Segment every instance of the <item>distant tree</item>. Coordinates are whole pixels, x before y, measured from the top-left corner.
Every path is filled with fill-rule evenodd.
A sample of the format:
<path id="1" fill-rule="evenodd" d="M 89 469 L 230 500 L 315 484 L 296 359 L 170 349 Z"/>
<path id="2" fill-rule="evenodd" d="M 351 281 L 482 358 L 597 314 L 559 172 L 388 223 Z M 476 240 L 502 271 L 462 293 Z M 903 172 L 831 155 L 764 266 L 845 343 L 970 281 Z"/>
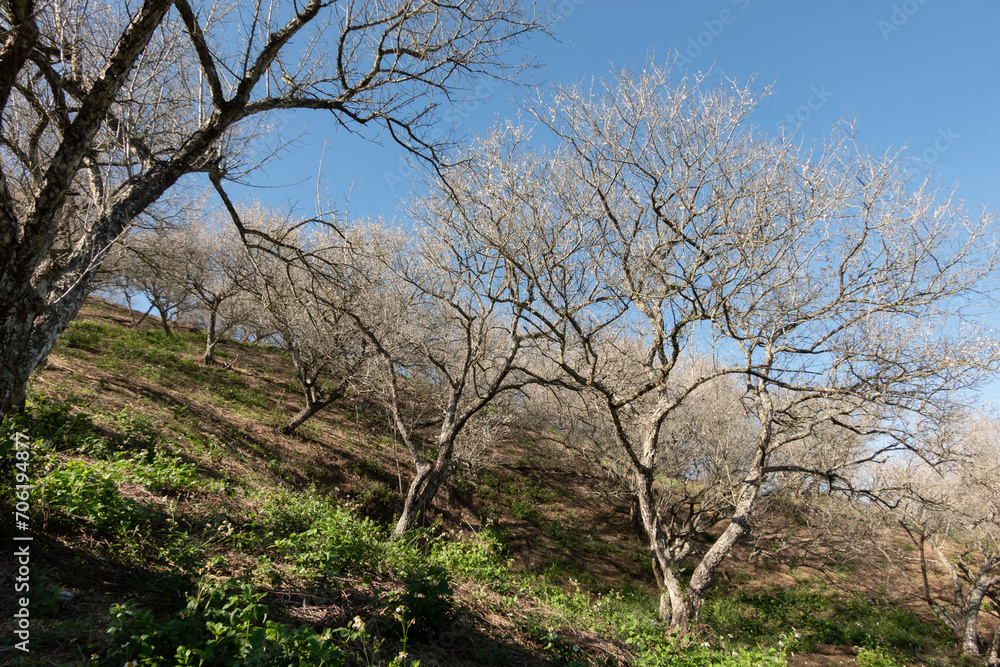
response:
<path id="1" fill-rule="evenodd" d="M 248 253 L 248 266 L 241 270 L 238 282 L 247 300 L 257 306 L 257 337 L 272 342 L 288 352 L 294 365 L 296 379 L 303 392 L 305 406 L 282 426 L 281 433 L 291 434 L 310 418 L 345 395 L 368 370 L 371 354 L 367 340 L 346 310 L 355 291 L 339 269 L 343 243 L 323 241 L 324 236 L 308 238 L 301 227 L 291 226 L 274 212 L 255 206 L 243 212 L 243 217 L 251 220 L 267 240 L 259 239 Z"/>
<path id="2" fill-rule="evenodd" d="M 965 655 L 979 659 L 988 646 L 986 661 L 992 667 L 1000 664 L 1000 421 L 980 414 L 952 427 L 941 434 L 943 448 L 949 453 L 948 460 L 932 467 L 922 459 L 914 458 L 907 467 L 897 463 L 893 473 L 882 473 L 886 489 L 883 496 L 893 500 L 893 508 L 884 515 L 891 527 L 902 528 L 917 548 L 920 576 L 915 583 L 929 607 L 955 634 Z M 980 619 L 986 600 L 992 600 L 993 609 L 998 612 L 998 623 L 991 642 L 980 637 Z M 949 594 L 943 600 L 929 577 L 936 570 L 947 578 Z M 890 541 L 882 551 L 900 566 L 907 553 L 899 553 Z"/>
<path id="3" fill-rule="evenodd" d="M 172 335 L 172 324 L 179 316 L 192 310 L 195 306 L 195 299 L 183 281 L 179 270 L 180 263 L 187 261 L 196 250 L 190 241 L 187 231 L 175 229 L 156 231 L 146 231 L 134 234 L 116 246 L 109 254 L 103 270 L 109 277 L 109 282 L 130 300 L 136 296 L 144 298 L 159 315 L 161 325 L 167 335 Z"/>
<path id="4" fill-rule="evenodd" d="M 201 361 L 207 364 L 215 363 L 214 351 L 220 337 L 233 333 L 259 315 L 260 309 L 243 287 L 252 268 L 250 257 L 237 232 L 227 221 L 217 217 L 207 216 L 196 221 L 191 221 L 187 227 L 161 236 L 160 243 L 170 247 L 174 257 L 171 265 L 164 270 L 196 305 L 191 311 L 191 316 L 198 318 L 206 333 L 206 347 Z"/>
<path id="5" fill-rule="evenodd" d="M 543 28 L 531 2 L 460 0 L 454 3 L 311 0 L 300 2 L 221 2 L 205 4 L 191 0 L 134 0 L 96 5 L 85 0 L 15 0 L 0 4 L 0 418 L 23 401 L 26 381 L 77 311 L 107 250 L 138 220 L 156 210 L 156 202 L 203 172 L 221 194 L 226 180 L 240 178 L 274 152 L 264 141 L 279 110 L 304 109 L 331 112 L 331 122 L 353 129 L 378 125 L 407 151 L 440 165 L 447 135 L 438 123 L 444 113 L 440 102 L 473 95 L 471 83 L 479 77 L 510 78 L 525 65 L 509 58 L 509 50 L 523 37 Z"/>
<path id="6" fill-rule="evenodd" d="M 460 454 L 491 448 L 504 425 L 489 408 L 497 409 L 503 399 L 532 381 L 518 367 L 522 345 L 522 312 L 502 271 L 502 259 L 495 253 L 473 245 L 468 234 L 471 223 L 443 188 L 412 206 L 416 230 L 409 244 L 397 232 L 377 223 L 356 229 L 352 242 L 358 259 L 354 263 L 368 285 L 366 297 L 352 309 L 352 315 L 371 342 L 382 363 L 383 394 L 395 428 L 407 448 L 415 468 L 394 533 L 406 533 L 460 463 Z M 415 383 L 424 401 L 429 399 L 439 413 L 431 420 L 409 418 L 404 403 L 405 387 Z M 436 432 L 429 443 L 432 454 L 425 458 L 418 440 L 418 426 L 433 426 Z M 469 435 L 478 436 L 480 442 L 469 442 Z"/>
<path id="7" fill-rule="evenodd" d="M 998 262 L 993 218 L 975 219 L 924 189 L 908 190 L 906 175 L 892 157 L 873 157 L 858 149 L 847 127 L 834 132 L 825 144 L 811 151 L 758 133 L 750 122 L 761 96 L 725 81 L 713 86 L 707 76 L 671 81 L 669 70 L 650 66 L 640 74 L 623 73 L 610 83 L 558 91 L 534 109 L 539 134 L 554 136 L 555 147 L 539 149 L 527 130 L 508 124 L 484 139 L 449 176 L 450 187 L 469 224 L 469 239 L 499 257 L 494 275 L 503 277 L 527 323 L 525 337 L 549 367 L 538 378 L 583 394 L 588 405 L 603 412 L 609 438 L 632 478 L 661 596 L 661 615 L 679 629 L 694 623 L 720 564 L 747 532 L 761 493 L 779 476 L 804 475 L 820 481 L 827 492 L 863 492 L 856 465 L 913 446 L 908 433 L 949 413 L 958 391 L 974 386 L 1000 362 L 1000 344 L 977 324 L 976 311 Z M 737 432 L 744 440 L 731 456 L 730 503 L 721 533 L 697 558 L 691 577 L 681 575 L 682 558 L 690 553 L 670 540 L 676 516 L 656 473 L 680 446 L 712 447 L 712 437 L 676 436 L 671 427 L 714 386 L 736 388 L 745 419 Z M 711 359 L 691 373 L 690 360 Z"/>

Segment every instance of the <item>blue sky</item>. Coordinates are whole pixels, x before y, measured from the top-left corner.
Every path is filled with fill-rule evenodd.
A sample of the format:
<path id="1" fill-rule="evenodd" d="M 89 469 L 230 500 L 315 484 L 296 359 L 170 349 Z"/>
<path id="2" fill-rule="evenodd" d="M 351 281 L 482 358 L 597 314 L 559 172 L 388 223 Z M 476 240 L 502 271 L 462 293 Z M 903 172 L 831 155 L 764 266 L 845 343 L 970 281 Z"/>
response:
<path id="1" fill-rule="evenodd" d="M 615 68 L 643 65 L 650 57 L 662 64 L 678 53 L 681 68 L 704 71 L 712 68 L 742 83 L 752 78 L 757 88 L 774 87 L 756 121 L 770 132 L 783 122 L 798 124 L 805 140 L 821 137 L 839 118 L 855 119 L 859 143 L 878 153 L 906 148 L 915 170 L 930 170 L 943 187 L 953 188 L 970 209 L 1000 209 L 1000 14 L 999 0 L 709 0 L 694 2 L 638 0 L 558 0 L 563 17 L 552 26 L 552 37 L 533 38 L 524 48 L 543 65 L 526 73 L 525 79 L 537 85 L 570 84 L 607 76 Z M 247 192 L 276 206 L 296 205 L 303 214 L 313 213 L 320 146 L 325 145 L 322 183 L 341 208 L 350 196 L 350 215 L 393 215 L 398 199 L 407 194 L 409 169 L 399 149 L 387 142 L 383 147 L 333 129 L 324 115 L 299 115 L 286 126 L 286 132 L 306 122 L 308 132 L 291 158 L 271 165 L 257 181 L 287 187 Z M 460 135 L 485 132 L 499 117 L 514 115 L 527 90 L 504 84 L 468 108 L 455 129 Z M 1000 396 L 999 384 L 989 390 L 991 400 Z"/>
<path id="2" fill-rule="evenodd" d="M 544 65 L 527 73 L 526 79 L 538 85 L 574 83 L 607 76 L 615 67 L 640 66 L 650 58 L 663 64 L 677 51 L 681 66 L 694 71 L 713 68 L 742 83 L 753 78 L 758 89 L 772 84 L 774 90 L 756 119 L 763 129 L 772 130 L 781 122 L 799 123 L 804 138 L 818 137 L 840 118 L 855 118 L 860 142 L 877 153 L 906 147 L 915 167 L 931 170 L 944 186 L 953 186 L 970 207 L 1000 208 L 1000 25 L 1000 3 L 996 0 L 836 0 L 716 0 L 696 2 L 561 0 L 558 5 L 565 16 L 552 26 L 553 38 L 535 37 L 525 48 Z M 290 201 L 312 210 L 320 145 L 327 144 L 323 162 L 324 183 L 333 198 L 343 205 L 349 193 L 351 214 L 390 214 L 406 191 L 409 172 L 396 146 L 381 147 L 334 130 L 323 114 L 305 114 L 286 126 L 286 131 L 305 122 L 308 132 L 292 159 L 271 165 L 258 181 L 291 187 L 252 193 L 279 206 Z M 505 84 L 470 107 L 456 128 L 460 135 L 483 132 L 499 117 L 513 115 L 527 90 Z"/>

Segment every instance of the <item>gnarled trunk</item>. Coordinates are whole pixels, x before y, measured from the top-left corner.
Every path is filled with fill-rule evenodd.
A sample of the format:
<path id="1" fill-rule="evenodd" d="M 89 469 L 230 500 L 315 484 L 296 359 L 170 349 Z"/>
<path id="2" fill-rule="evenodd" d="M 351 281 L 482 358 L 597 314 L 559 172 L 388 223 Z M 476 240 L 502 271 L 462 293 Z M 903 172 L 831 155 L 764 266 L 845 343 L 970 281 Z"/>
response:
<path id="1" fill-rule="evenodd" d="M 744 479 L 728 526 L 702 557 L 686 586 L 682 585 L 674 571 L 689 553 L 690 545 L 686 545 L 679 553 L 669 553 L 666 544 L 667 538 L 656 513 L 652 487 L 653 481 L 651 468 L 636 472 L 636 495 L 644 526 L 650 544 L 654 572 L 661 592 L 659 612 L 662 621 L 670 623 L 672 629 L 685 631 L 698 622 L 705 597 L 718 572 L 719 567 L 741 538 L 749 532 L 749 521 L 757 501 L 764 476 L 767 447 L 770 441 L 772 425 L 766 421 L 760 435 L 756 454 Z"/>
<path id="2" fill-rule="evenodd" d="M 433 465 L 422 462 L 417 462 L 417 471 L 408 488 L 402 511 L 394 529 L 394 535 L 399 536 L 403 534 L 411 528 L 422 510 L 431 502 L 446 479 L 451 462 L 454 445 L 453 439 L 446 436 L 439 440 L 438 455 Z"/>
<path id="3" fill-rule="evenodd" d="M 0 343 L 0 422 L 6 414 L 23 409 L 26 393 L 26 384 L 33 367 L 24 361 L 24 352 L 27 347 L 33 316 L 9 305 L 9 301 L 0 299 L 0 310 L 4 310 L 3 339 Z"/>
<path id="4" fill-rule="evenodd" d="M 69 292 L 56 304 L 45 305 L 29 282 L 22 283 L 0 281 L 0 337 L 0 421 L 10 412 L 23 409 L 25 403 L 27 383 L 32 373 L 45 359 L 79 308 L 87 291 L 79 285 Z M 89 281 L 89 276 L 80 282 Z"/>
<path id="5" fill-rule="evenodd" d="M 314 415 L 341 397 L 346 393 L 346 382 L 343 383 L 326 396 L 321 396 L 312 384 L 306 387 L 304 393 L 306 400 L 306 406 L 283 426 L 280 430 L 282 434 L 289 435 L 293 433 L 298 427 Z"/>

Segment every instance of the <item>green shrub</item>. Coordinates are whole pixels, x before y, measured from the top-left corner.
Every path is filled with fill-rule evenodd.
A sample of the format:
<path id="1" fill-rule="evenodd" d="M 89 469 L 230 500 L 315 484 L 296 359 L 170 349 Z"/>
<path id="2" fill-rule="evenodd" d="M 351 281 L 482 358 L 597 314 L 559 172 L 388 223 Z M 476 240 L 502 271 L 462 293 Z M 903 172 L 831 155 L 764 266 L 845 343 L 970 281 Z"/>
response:
<path id="1" fill-rule="evenodd" d="M 195 489 L 200 485 L 199 474 L 195 465 L 186 462 L 178 456 L 165 455 L 157 450 L 151 462 L 144 456 L 129 457 L 120 455 L 110 466 L 119 481 L 133 480 L 141 483 L 154 494 L 175 493 Z"/>
<path id="2" fill-rule="evenodd" d="M 111 460 L 121 453 L 132 454 L 142 454 L 151 460 L 160 435 L 159 429 L 150 419 L 127 408 L 108 416 L 108 432 L 99 427 L 90 415 L 73 411 L 72 403 L 35 394 L 27 403 L 25 413 L 10 415 L 4 422 L 4 428 L 11 432 L 16 431 L 29 434 L 33 439 L 46 441 L 56 451 L 71 451 L 90 456 Z"/>
<path id="3" fill-rule="evenodd" d="M 160 430 L 147 416 L 136 413 L 127 407 L 109 417 L 109 421 L 114 433 L 109 440 L 109 444 L 114 452 L 140 453 L 145 454 L 148 459 L 152 460 L 155 448 L 160 438 Z"/>
<path id="4" fill-rule="evenodd" d="M 559 632 L 556 627 L 537 615 L 531 615 L 523 627 L 526 636 L 532 641 L 539 644 L 550 660 L 549 664 L 564 667 L 586 667 L 591 664 L 585 652 L 577 645 L 571 642 Z"/>
<path id="5" fill-rule="evenodd" d="M 374 564 L 378 562 L 382 539 L 380 528 L 369 519 L 356 517 L 347 506 L 334 506 L 315 517 L 305 529 L 274 541 L 274 548 L 294 564 L 293 574 L 312 580 L 323 581 L 344 571 L 369 572 Z"/>
<path id="6" fill-rule="evenodd" d="M 269 401 L 263 393 L 248 386 L 241 376 L 232 370 L 217 370 L 206 378 L 207 384 L 215 394 L 224 400 L 237 404 L 259 408 L 263 408 L 269 406 Z"/>
<path id="7" fill-rule="evenodd" d="M 752 593 L 740 592 L 725 596 L 710 597 L 703 608 L 702 619 L 721 636 L 731 635 L 739 642 L 750 644 L 760 641 L 773 645 L 787 628 L 797 628 L 802 637 L 801 643 L 805 650 L 811 650 L 818 643 L 852 646 L 881 647 L 911 654 L 949 643 L 948 632 L 942 625 L 923 620 L 911 612 L 883 601 L 860 596 L 840 597 L 809 589 L 806 583 L 791 589 L 777 589 Z"/>
<path id="8" fill-rule="evenodd" d="M 522 498 L 514 498 L 511 503 L 511 511 L 514 516 L 521 520 L 538 525 L 542 520 L 542 516 L 536 507 L 534 501 Z"/>
<path id="9" fill-rule="evenodd" d="M 884 649 L 877 648 L 861 648 L 857 655 L 856 662 L 861 667 L 901 667 L 900 663 L 896 661 L 890 653 Z"/>
<path id="10" fill-rule="evenodd" d="M 78 460 L 69 460 L 61 463 L 38 481 L 41 499 L 51 512 L 69 519 L 74 523 L 84 520 L 98 530 L 109 534 L 124 535 L 147 522 L 148 513 L 142 506 L 121 496 L 111 474 L 97 467 Z"/>
<path id="11" fill-rule="evenodd" d="M 404 579 L 404 590 L 390 599 L 387 609 L 390 613 L 398 610 L 400 614 L 404 611 L 411 625 L 409 629 L 414 638 L 425 638 L 437 636 L 451 629 L 455 621 L 457 614 L 454 604 L 453 591 L 449 581 L 448 571 L 441 567 L 431 565 L 406 575 Z"/>
<path id="12" fill-rule="evenodd" d="M 97 352 L 103 339 L 108 336 L 113 335 L 119 331 L 116 327 L 102 323 L 83 321 L 74 321 L 69 324 L 64 332 L 60 337 L 59 342 L 70 348 L 84 349 Z"/>
<path id="13" fill-rule="evenodd" d="M 5 420 L 5 426 L 12 430 L 28 434 L 34 439 L 47 441 L 51 447 L 57 450 L 77 450 L 85 453 L 93 449 L 107 446 L 106 440 L 100 430 L 88 415 L 72 412 L 72 405 L 68 402 L 37 395 L 30 395 L 24 414 L 9 415 Z"/>
<path id="14" fill-rule="evenodd" d="M 396 514 L 396 507 L 400 500 L 398 493 L 382 481 L 372 481 L 355 494 L 355 507 L 363 515 L 383 524 L 389 523 Z"/>
<path id="15" fill-rule="evenodd" d="M 788 665 L 784 647 L 780 645 L 776 648 L 751 648 L 723 646 L 715 646 L 706 641 L 691 637 L 683 637 L 655 643 L 644 652 L 635 663 L 637 667 L 668 665 L 675 667 L 783 667 Z"/>
<path id="16" fill-rule="evenodd" d="M 491 531 L 486 530 L 471 538 L 465 538 L 450 532 L 439 535 L 430 545 L 430 558 L 432 562 L 443 567 L 453 574 L 491 585 L 497 585 L 506 582 L 510 575 L 507 564 L 500 559 L 503 549 L 499 538 Z"/>
<path id="17" fill-rule="evenodd" d="M 108 346 L 109 357 L 119 361 L 131 361 L 152 364 L 175 364 L 180 360 L 176 353 L 186 351 L 189 346 L 184 336 L 179 334 L 167 335 L 164 331 L 156 330 L 128 329 Z"/>
<path id="18" fill-rule="evenodd" d="M 100 658 L 101 664 L 118 666 L 129 660 L 155 666 L 196 665 L 205 667 L 239 665 L 307 666 L 324 665 L 338 667 L 346 664 L 347 655 L 335 645 L 330 629 L 320 633 L 308 628 L 295 629 L 267 619 L 268 608 L 262 602 L 265 594 L 255 592 L 250 585 L 232 580 L 218 582 L 201 579 L 194 594 L 187 594 L 187 606 L 177 615 L 157 620 L 150 612 L 128 604 L 113 606 L 109 613 L 108 638 L 112 647 Z"/>

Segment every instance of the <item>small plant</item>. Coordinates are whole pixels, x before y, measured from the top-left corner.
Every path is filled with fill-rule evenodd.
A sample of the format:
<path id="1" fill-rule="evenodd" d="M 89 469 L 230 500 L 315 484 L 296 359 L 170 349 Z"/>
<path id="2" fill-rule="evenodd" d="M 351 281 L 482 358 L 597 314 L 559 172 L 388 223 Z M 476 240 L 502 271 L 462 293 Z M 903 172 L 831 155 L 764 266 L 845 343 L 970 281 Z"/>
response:
<path id="1" fill-rule="evenodd" d="M 371 631 L 369 627 L 360 616 L 355 616 L 351 623 L 346 627 L 337 629 L 336 633 L 342 637 L 344 645 L 353 649 L 353 656 L 357 662 L 368 667 L 373 667 L 384 664 L 380 656 L 385 640 Z M 413 620 L 406 620 L 406 609 L 398 605 L 393 612 L 393 618 L 400 626 L 400 631 L 402 639 L 402 649 L 387 663 L 389 667 L 419 667 L 420 660 L 411 660 L 407 651 L 407 638 L 409 629 L 413 624 Z"/>
<path id="2" fill-rule="evenodd" d="M 39 481 L 42 499 L 52 512 L 75 521 L 84 520 L 98 530 L 110 534 L 124 535 L 147 523 L 148 512 L 136 503 L 120 496 L 111 474 L 94 466 L 78 460 L 69 460 L 61 463 Z"/>
<path id="3" fill-rule="evenodd" d="M 453 574 L 466 577 L 486 584 L 499 585 L 505 583 L 510 576 L 508 565 L 499 558 L 504 548 L 500 537 L 490 530 L 484 530 L 473 538 L 462 538 L 450 531 L 439 535 L 431 545 L 431 560 Z"/>
<path id="4" fill-rule="evenodd" d="M 863 647 L 859 649 L 856 660 L 859 667 L 901 667 L 901 663 L 897 662 L 893 657 L 889 651 L 878 647 Z"/>
<path id="5" fill-rule="evenodd" d="M 542 520 L 542 516 L 536 507 L 534 501 L 521 498 L 514 498 L 511 503 L 511 511 L 514 516 L 521 520 L 534 524 L 539 524 Z"/>
<path id="6" fill-rule="evenodd" d="M 114 331 L 112 327 L 101 323 L 84 321 L 74 321 L 69 324 L 60 338 L 60 343 L 68 347 L 93 351 L 98 349 L 102 339 Z"/>
<path id="7" fill-rule="evenodd" d="M 347 654 L 334 643 L 330 629 L 320 633 L 310 628 L 295 629 L 267 619 L 268 608 L 261 602 L 265 594 L 255 592 L 249 584 L 231 580 L 220 582 L 200 578 L 195 593 L 187 595 L 187 604 L 179 614 L 158 620 L 148 611 L 129 604 L 115 605 L 110 610 L 107 634 L 111 647 L 99 661 L 106 665 L 136 664 L 169 665 L 228 665 L 232 664 L 324 666 L 341 667 L 346 664 Z"/>
<path id="8" fill-rule="evenodd" d="M 350 506 L 331 506 L 326 504 L 323 511 L 318 512 L 307 524 L 304 529 L 274 541 L 274 547 L 294 564 L 293 574 L 315 581 L 324 581 L 344 570 L 359 572 L 368 572 L 374 562 L 378 562 L 378 554 L 381 548 L 380 528 L 368 519 L 355 517 Z"/>
<path id="9" fill-rule="evenodd" d="M 570 641 L 560 633 L 556 627 L 549 623 L 542 623 L 538 617 L 530 618 L 524 629 L 526 635 L 533 641 L 540 645 L 550 659 L 550 664 L 565 667 L 585 667 L 591 664 L 586 654 L 580 646 Z"/>
<path id="10" fill-rule="evenodd" d="M 859 596 L 842 597 L 812 589 L 807 582 L 794 588 L 752 592 L 737 592 L 732 595 L 710 599 L 703 608 L 702 619 L 721 636 L 733 635 L 736 640 L 745 644 L 762 643 L 775 644 L 786 627 L 796 626 L 802 635 L 801 644 L 804 650 L 810 650 L 818 643 L 852 646 L 881 646 L 893 651 L 910 654 L 929 649 L 936 643 L 948 644 L 947 633 L 943 626 L 926 621 L 909 611 L 876 599 Z"/>
<path id="11" fill-rule="evenodd" d="M 91 448 L 108 446 L 100 431 L 88 415 L 73 412 L 71 403 L 37 394 L 29 394 L 25 412 L 21 414 L 12 414 L 5 417 L 4 426 L 11 430 L 30 434 L 33 439 L 46 441 L 55 450 L 79 450 L 85 452 Z"/>
<path id="12" fill-rule="evenodd" d="M 454 604 L 453 591 L 448 578 L 448 571 L 438 566 L 430 566 L 423 570 L 411 573 L 404 578 L 404 591 L 390 599 L 388 607 L 392 609 L 402 608 L 407 610 L 410 619 L 406 627 L 412 626 L 412 633 L 418 637 L 426 637 L 437 636 L 451 629 L 457 614 Z"/>
<path id="13" fill-rule="evenodd" d="M 381 523 L 387 523 L 392 519 L 396 511 L 396 507 L 399 502 L 399 494 L 383 482 L 377 480 L 368 484 L 356 494 L 356 509 L 363 515 Z"/>
<path id="14" fill-rule="evenodd" d="M 177 493 L 194 489 L 199 485 L 199 473 L 194 465 L 183 461 L 180 457 L 164 455 L 157 451 L 152 461 L 147 461 L 145 456 L 140 455 L 134 458 L 120 456 L 108 468 L 114 470 L 122 479 L 126 477 L 139 481 L 153 493 Z"/>
<path id="15" fill-rule="evenodd" d="M 669 665 L 679 667 L 785 667 L 787 663 L 786 652 L 787 648 L 783 643 L 771 648 L 755 648 L 733 647 L 724 644 L 716 645 L 697 637 L 686 636 L 670 638 L 651 644 L 635 664 L 641 667 L 659 665 Z"/>

